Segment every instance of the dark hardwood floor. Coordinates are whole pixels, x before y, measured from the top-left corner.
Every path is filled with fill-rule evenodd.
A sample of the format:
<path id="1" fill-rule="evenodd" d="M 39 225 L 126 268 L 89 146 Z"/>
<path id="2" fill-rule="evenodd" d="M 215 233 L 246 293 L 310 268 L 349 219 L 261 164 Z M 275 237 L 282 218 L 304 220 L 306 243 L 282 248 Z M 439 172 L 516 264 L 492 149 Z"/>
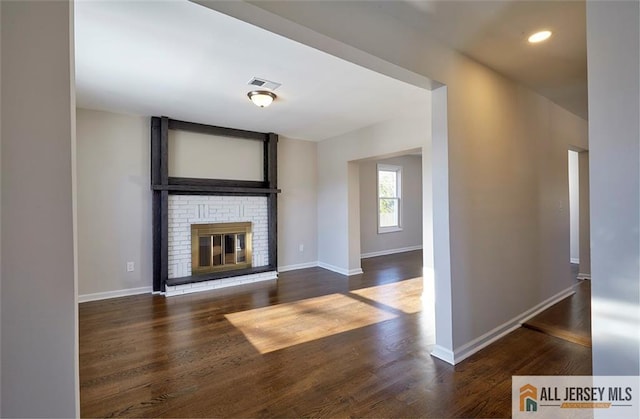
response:
<path id="1" fill-rule="evenodd" d="M 250 285 L 245 287 L 169 298 L 143 295 L 80 304 L 80 358 L 81 412 L 83 417 L 506 417 L 511 415 L 511 375 L 591 374 L 591 351 L 586 347 L 522 327 L 454 367 L 429 355 L 434 342 L 432 314 L 421 297 L 421 255 L 420 251 L 362 260 L 365 274 L 347 278 L 319 268 L 282 273 L 277 282 Z"/>
<path id="2" fill-rule="evenodd" d="M 586 346 L 591 348 L 591 302 L 590 281 L 586 280 L 577 282 L 575 289 L 575 293 L 551 307 L 525 323 L 525 327 L 553 336 Z"/>

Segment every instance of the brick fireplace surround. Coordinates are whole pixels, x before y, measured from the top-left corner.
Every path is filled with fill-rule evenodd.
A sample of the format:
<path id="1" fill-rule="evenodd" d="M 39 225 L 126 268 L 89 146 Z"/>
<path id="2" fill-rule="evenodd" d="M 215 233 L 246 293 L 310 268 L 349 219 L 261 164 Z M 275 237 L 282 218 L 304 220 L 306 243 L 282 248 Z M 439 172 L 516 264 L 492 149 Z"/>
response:
<path id="1" fill-rule="evenodd" d="M 269 266 L 268 243 L 268 206 L 266 197 L 244 196 L 208 196 L 186 195 L 170 195 L 168 209 L 168 279 L 192 276 L 191 263 L 191 248 L 190 225 L 195 224 L 222 223 L 248 221 L 252 222 L 252 246 L 253 250 L 252 263 L 253 268 Z M 165 295 L 175 295 L 253 282 L 257 280 L 275 279 L 276 275 L 271 271 L 257 274 L 245 275 L 187 284 L 175 285 L 166 287 Z"/>

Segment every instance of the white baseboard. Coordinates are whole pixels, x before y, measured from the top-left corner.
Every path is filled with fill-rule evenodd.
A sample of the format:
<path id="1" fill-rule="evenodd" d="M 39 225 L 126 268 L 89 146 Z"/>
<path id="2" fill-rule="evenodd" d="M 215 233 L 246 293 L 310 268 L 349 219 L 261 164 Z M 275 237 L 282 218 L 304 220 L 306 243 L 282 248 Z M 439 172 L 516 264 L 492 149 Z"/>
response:
<path id="1" fill-rule="evenodd" d="M 591 274 L 583 273 L 578 273 L 577 278 L 577 279 L 584 280 L 591 280 Z"/>
<path id="2" fill-rule="evenodd" d="M 290 271 L 309 268 L 318 267 L 319 265 L 318 261 L 315 261 L 311 262 L 303 263 L 299 264 L 287 265 L 278 267 L 277 271 L 280 273 Z"/>
<path id="3" fill-rule="evenodd" d="M 521 325 L 530 319 L 534 317 L 553 305 L 570 296 L 575 294 L 575 284 L 560 292 L 535 306 L 531 309 L 526 311 L 520 316 L 519 325 Z"/>
<path id="4" fill-rule="evenodd" d="M 570 258 L 570 263 L 575 264 L 579 264 L 579 258 Z"/>
<path id="5" fill-rule="evenodd" d="M 373 252 L 370 252 L 361 254 L 361 259 L 369 258 L 374 257 L 395 254 L 424 249 L 422 245 L 416 245 L 418 246 L 413 246 L 401 248 L 391 249 Z"/>
<path id="6" fill-rule="evenodd" d="M 454 358 L 454 353 L 451 351 L 441 346 L 437 345 L 436 344 L 431 352 L 431 355 L 448 363 L 452 365 L 455 365 Z"/>
<path id="7" fill-rule="evenodd" d="M 575 293 L 574 286 L 564 290 L 542 302 L 530 309 L 466 344 L 454 350 L 452 354 L 448 349 L 436 345 L 432 355 L 449 363 L 455 365 L 508 334 L 517 329 L 528 320 L 560 301 Z"/>
<path id="8" fill-rule="evenodd" d="M 522 326 L 520 325 L 519 317 L 511 320 L 464 345 L 454 351 L 454 361 L 452 365 L 454 365 L 460 362 L 493 343 L 503 337 Z"/>
<path id="9" fill-rule="evenodd" d="M 78 302 L 80 303 L 107 299 L 128 296 L 148 293 L 152 293 L 152 287 L 148 286 L 149 287 L 143 287 L 112 291 L 103 292 L 81 295 L 78 296 Z"/>
<path id="10" fill-rule="evenodd" d="M 342 275 L 349 276 L 360 274 L 364 273 L 363 272 L 361 268 L 358 268 L 349 270 L 332 265 L 322 262 L 318 262 L 318 266 L 324 269 L 325 269 L 338 273 Z"/>

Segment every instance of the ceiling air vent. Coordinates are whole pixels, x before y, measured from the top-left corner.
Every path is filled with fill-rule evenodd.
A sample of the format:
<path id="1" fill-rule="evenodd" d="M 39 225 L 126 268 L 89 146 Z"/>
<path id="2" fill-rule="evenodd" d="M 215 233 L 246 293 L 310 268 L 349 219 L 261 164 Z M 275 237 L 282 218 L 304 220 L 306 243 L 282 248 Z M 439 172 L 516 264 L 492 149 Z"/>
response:
<path id="1" fill-rule="evenodd" d="M 278 83 L 264 79 L 263 79 L 255 77 L 248 82 L 248 85 L 267 89 L 273 91 L 280 87 L 282 83 Z"/>

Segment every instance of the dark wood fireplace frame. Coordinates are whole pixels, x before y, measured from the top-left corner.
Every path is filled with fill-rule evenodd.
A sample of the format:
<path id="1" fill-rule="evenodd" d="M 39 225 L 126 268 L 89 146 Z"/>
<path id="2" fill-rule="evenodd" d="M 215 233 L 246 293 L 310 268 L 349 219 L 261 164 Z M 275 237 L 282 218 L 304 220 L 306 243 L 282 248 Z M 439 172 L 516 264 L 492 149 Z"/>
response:
<path id="1" fill-rule="evenodd" d="M 152 211 L 153 235 L 153 292 L 164 292 L 167 285 L 175 285 L 243 275 L 273 271 L 277 270 L 277 195 L 280 191 L 277 187 L 277 150 L 278 136 L 273 133 L 262 133 L 214 126 L 175 120 L 165 117 L 151 117 L 151 187 L 153 195 Z M 223 196 L 266 196 L 268 205 L 268 252 L 269 265 L 265 266 L 231 271 L 211 273 L 168 279 L 168 198 L 169 194 Z M 168 140 L 169 130 L 176 130 L 264 142 L 263 181 L 252 181 L 170 177 L 168 171 L 169 154 Z"/>

